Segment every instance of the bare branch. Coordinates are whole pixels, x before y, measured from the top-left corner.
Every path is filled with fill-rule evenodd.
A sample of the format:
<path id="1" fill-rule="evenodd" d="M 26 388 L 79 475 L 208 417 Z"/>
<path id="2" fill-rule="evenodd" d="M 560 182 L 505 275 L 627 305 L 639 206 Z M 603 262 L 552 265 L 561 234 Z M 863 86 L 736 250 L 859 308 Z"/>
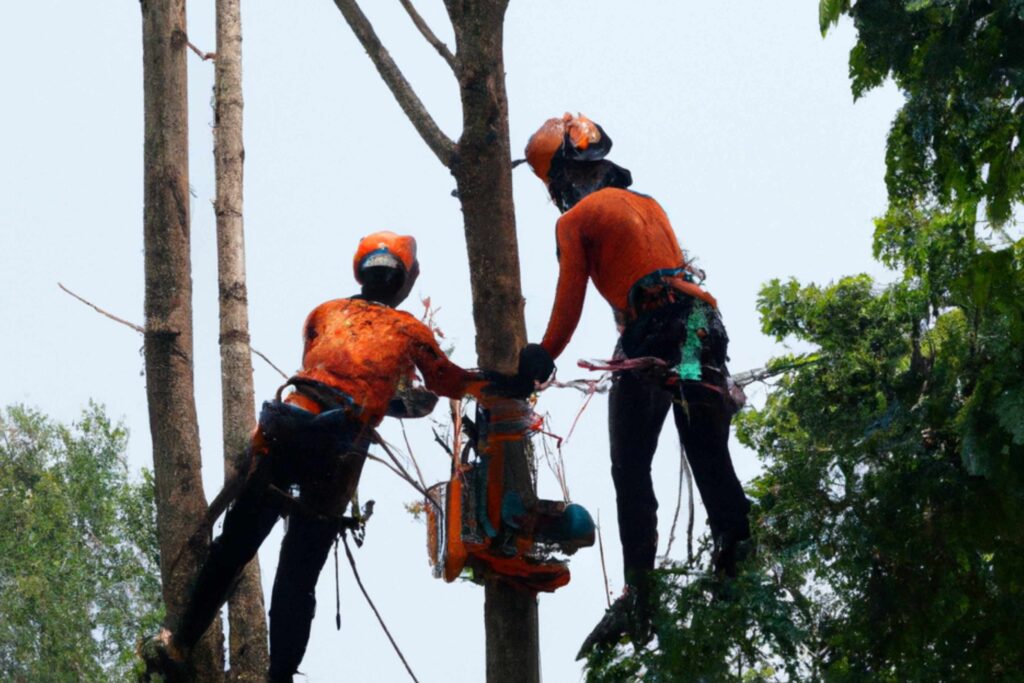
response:
<path id="1" fill-rule="evenodd" d="M 417 474 L 420 483 L 424 490 L 428 489 L 423 474 L 416 459 L 407 434 L 404 420 L 399 420 L 401 427 L 403 437 L 406 447 L 408 456 L 412 463 Z"/>
<path id="2" fill-rule="evenodd" d="M 108 312 L 85 299 L 67 288 L 62 284 L 58 282 L 59 288 L 76 299 L 90 307 L 106 317 L 131 328 L 141 334 L 146 333 L 143 327 L 118 317 Z"/>
<path id="3" fill-rule="evenodd" d="M 335 0 L 336 5 L 373 62 L 382 78 L 411 122 L 427 145 L 444 166 L 451 167 L 456 144 L 442 132 L 378 38 L 372 26 L 355 0 Z"/>
<path id="4" fill-rule="evenodd" d="M 251 346 L 250 345 L 250 350 L 257 355 L 262 359 L 282 376 L 283 378 L 288 379 L 289 376 L 277 366 L 266 356 L 261 352 Z"/>
<path id="5" fill-rule="evenodd" d="M 116 316 L 99 307 L 68 289 L 62 284 L 58 282 L 58 287 L 76 299 L 105 316 L 134 330 L 140 334 L 145 334 L 145 329 L 141 326 Z M 278 367 L 265 355 L 250 345 L 250 350 L 262 359 L 283 377 L 287 379 L 289 376 Z"/>
<path id="6" fill-rule="evenodd" d="M 447 45 L 436 36 L 422 17 L 415 8 L 410 0 L 398 0 L 410 17 L 416 27 L 429 44 L 433 46 L 454 72 L 458 72 L 458 67 L 455 56 L 451 52 Z"/>
<path id="7" fill-rule="evenodd" d="M 217 56 L 215 52 L 204 52 L 201 50 L 190 41 L 186 41 L 187 46 L 204 61 L 215 60 Z"/>
<path id="8" fill-rule="evenodd" d="M 763 382 L 771 378 L 805 366 L 814 364 L 820 362 L 820 357 L 815 354 L 808 354 L 793 362 L 783 365 L 777 365 L 771 368 L 765 367 L 756 368 L 733 375 L 732 379 L 739 387 L 744 387 L 755 382 Z"/>

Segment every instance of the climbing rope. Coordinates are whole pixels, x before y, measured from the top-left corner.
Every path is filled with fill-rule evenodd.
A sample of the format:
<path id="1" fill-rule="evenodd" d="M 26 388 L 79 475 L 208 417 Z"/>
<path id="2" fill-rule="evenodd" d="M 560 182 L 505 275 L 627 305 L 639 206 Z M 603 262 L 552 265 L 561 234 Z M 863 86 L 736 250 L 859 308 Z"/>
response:
<path id="1" fill-rule="evenodd" d="M 413 681 L 419 683 L 419 682 L 379 612 L 362 583 L 354 558 L 347 541 L 347 535 L 343 533 L 341 537 L 347 557 L 353 572 L 356 582 L 376 617 L 395 651 L 399 657 Z"/>

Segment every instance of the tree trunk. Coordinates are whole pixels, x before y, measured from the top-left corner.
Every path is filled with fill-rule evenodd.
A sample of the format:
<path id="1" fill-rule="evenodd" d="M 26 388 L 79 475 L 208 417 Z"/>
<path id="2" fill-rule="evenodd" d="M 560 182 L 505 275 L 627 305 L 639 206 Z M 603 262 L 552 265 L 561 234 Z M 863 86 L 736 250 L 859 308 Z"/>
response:
<path id="1" fill-rule="evenodd" d="M 206 505 L 201 476 L 201 463 L 193 384 L 189 190 L 188 173 L 187 81 L 185 0 L 146 0 L 142 1 L 145 129 L 144 154 L 145 358 L 150 426 L 152 437 L 163 596 L 171 623 L 181 612 L 193 577 L 206 552 L 206 544 L 185 545 L 197 521 L 205 515 Z M 199 681 L 216 681 L 222 677 L 221 629 L 216 624 L 194 650 L 191 662 Z"/>
<path id="2" fill-rule="evenodd" d="M 243 219 L 243 172 L 244 162 L 240 0 L 216 0 L 215 120 L 214 147 L 216 182 L 216 216 L 217 230 L 224 474 L 226 481 L 235 476 L 241 457 L 247 450 L 254 421 L 254 394 L 247 305 Z M 268 667 L 267 628 L 258 559 L 254 558 L 244 570 L 228 605 L 230 681 L 263 681 Z"/>
<path id="3" fill-rule="evenodd" d="M 463 130 L 452 166 L 462 207 L 469 260 L 478 363 L 484 369 L 515 372 L 518 352 L 526 340 L 512 189 L 507 97 L 503 61 L 503 22 L 508 0 L 445 0 L 455 31 L 459 69 L 458 74 L 463 110 Z M 486 667 L 488 683 L 540 683 L 537 601 L 536 595 L 490 579 L 485 584 Z M 536 497 L 529 466 L 528 441 L 522 441 L 522 449 L 506 458 L 506 487 L 518 491 L 528 505 Z"/>
<path id="4" fill-rule="evenodd" d="M 420 32 L 456 70 L 463 109 L 463 132 L 456 146 L 439 129 L 378 38 L 355 0 L 334 0 L 401 107 L 432 151 L 453 173 L 463 211 L 469 261 L 479 367 L 511 374 L 517 370 L 517 356 L 526 339 L 512 193 L 507 97 L 503 61 L 503 23 L 508 0 L 444 0 L 456 36 L 457 54 L 453 57 L 407 1 L 402 3 Z M 487 676 L 488 683 L 539 683 L 540 677 L 536 596 L 487 578 L 485 588 L 485 612 Z M 523 440 L 519 449 L 505 448 L 504 475 L 507 488 L 518 492 L 528 506 L 536 499 L 528 441 Z"/>

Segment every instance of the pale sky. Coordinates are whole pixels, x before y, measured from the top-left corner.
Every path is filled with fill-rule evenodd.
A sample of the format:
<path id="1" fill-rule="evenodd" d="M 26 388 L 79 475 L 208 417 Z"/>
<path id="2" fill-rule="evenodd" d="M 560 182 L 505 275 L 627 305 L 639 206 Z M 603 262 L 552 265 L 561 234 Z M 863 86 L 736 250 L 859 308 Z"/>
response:
<path id="1" fill-rule="evenodd" d="M 774 277 L 824 282 L 858 272 L 886 275 L 871 259 L 872 218 L 885 211 L 884 138 L 901 97 L 891 85 L 853 104 L 846 76 L 853 31 L 847 22 L 823 40 L 817 26 L 817 3 L 565 2 L 513 0 L 504 32 L 513 149 L 517 156 L 542 120 L 566 111 L 582 112 L 602 125 L 616 143 L 609 158 L 632 170 L 636 190 L 655 196 L 667 211 L 684 248 L 698 257 L 728 326 L 733 373 L 756 367 L 783 349 L 762 335 L 755 307 L 759 286 Z M 141 337 L 59 292 L 58 281 L 118 316 L 143 323 L 141 20 L 137 0 L 84 3 L 35 0 L 5 6 L 0 54 L 6 103 L 0 114 L 0 404 L 25 403 L 62 420 L 73 420 L 93 398 L 131 430 L 130 466 L 151 467 Z M 355 292 L 350 257 L 360 236 L 383 228 L 415 234 L 423 273 L 406 308 L 419 314 L 417 296 L 431 296 L 457 363 L 475 364 L 466 255 L 454 181 L 418 138 L 331 1 L 261 2 L 243 5 L 246 168 L 245 219 L 252 344 L 289 372 L 300 365 L 302 319 L 319 302 Z M 362 578 L 421 682 L 484 680 L 483 589 L 468 583 L 446 584 L 429 576 L 423 527 L 402 509 L 416 492 L 372 462 L 364 474 L 360 495 L 378 501 L 365 546 L 355 553 Z M 190 55 L 191 164 L 196 385 L 208 497 L 220 488 L 221 468 L 211 93 L 214 66 Z M 333 560 L 329 560 L 318 588 L 319 608 L 303 669 L 312 682 L 408 679 L 364 601 L 342 556 L 343 631 L 335 632 Z M 597 548 L 575 555 L 570 585 L 540 599 L 542 672 L 549 683 L 581 679 L 575 651 L 606 608 Z M 553 229 L 558 213 L 539 182 L 524 165 L 513 173 L 527 320 L 530 339 L 540 338 L 549 313 L 557 274 Z M 611 588 L 617 594 L 623 583 L 607 450 L 605 396 L 593 400 L 564 449 L 570 493 L 602 521 Z M 447 67 L 415 30 L 397 3 L 363 2 L 381 37 L 443 129 L 457 139 L 461 117 L 456 86 Z M 616 336 L 607 306 L 591 288 L 579 330 L 559 362 L 561 380 L 587 376 L 575 359 L 610 357 Z M 670 419 L 654 464 L 664 550 L 676 495 L 679 450 Z M 407 423 L 415 454 L 431 482 L 446 477 L 448 462 L 423 421 Z M 539 406 L 564 436 L 581 404 L 581 395 L 564 389 L 543 393 Z M 190 3 L 189 36 L 203 50 L 214 51 L 213 3 Z M 454 47 L 441 1 L 421 0 L 419 8 L 438 34 Z M 281 379 L 260 360 L 254 359 L 257 403 L 271 397 Z M 268 600 L 280 539 L 280 525 L 260 551 Z M 733 444 L 734 461 L 744 482 L 759 472 L 757 457 Z M 542 468 L 540 494 L 558 498 L 554 478 Z M 397 423 L 386 423 L 384 436 L 401 444 Z"/>

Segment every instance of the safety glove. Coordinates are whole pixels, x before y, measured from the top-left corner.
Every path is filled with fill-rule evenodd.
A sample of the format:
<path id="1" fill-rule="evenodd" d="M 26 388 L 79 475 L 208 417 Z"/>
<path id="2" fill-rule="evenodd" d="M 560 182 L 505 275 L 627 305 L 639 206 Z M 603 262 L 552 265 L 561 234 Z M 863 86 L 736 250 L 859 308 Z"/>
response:
<path id="1" fill-rule="evenodd" d="M 511 376 L 493 372 L 485 372 L 485 376 L 490 382 L 484 389 L 485 393 L 512 398 L 528 398 L 535 390 L 537 382 L 543 383 L 550 378 L 555 368 L 553 360 L 548 352 L 538 344 L 528 344 L 520 351 L 517 374 Z"/>

